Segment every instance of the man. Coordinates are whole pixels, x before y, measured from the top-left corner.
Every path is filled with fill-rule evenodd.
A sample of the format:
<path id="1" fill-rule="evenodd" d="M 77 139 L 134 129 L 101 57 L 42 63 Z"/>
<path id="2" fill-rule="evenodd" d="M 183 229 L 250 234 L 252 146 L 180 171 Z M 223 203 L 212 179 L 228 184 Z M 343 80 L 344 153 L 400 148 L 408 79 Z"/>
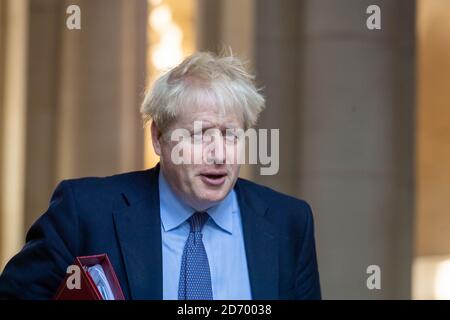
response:
<path id="1" fill-rule="evenodd" d="M 237 58 L 227 56 L 219 57 L 206 53 L 196 53 L 159 78 L 143 103 L 141 111 L 146 121 L 152 119 L 151 128 L 154 150 L 160 157 L 160 163 L 153 169 L 101 178 L 87 178 L 63 181 L 55 190 L 48 209 L 29 230 L 24 248 L 8 263 L 0 278 L 0 296 L 8 298 L 43 299 L 53 297 L 67 270 L 77 256 L 106 253 L 111 261 L 126 299 L 321 299 L 315 248 L 312 212 L 307 203 L 243 179 L 238 178 L 240 162 L 236 161 L 241 146 L 237 131 L 251 129 L 264 106 L 264 99 L 255 87 L 252 78 Z M 219 148 L 209 148 L 213 138 L 223 142 Z M 195 123 L 201 123 L 200 131 L 195 128 Z"/>

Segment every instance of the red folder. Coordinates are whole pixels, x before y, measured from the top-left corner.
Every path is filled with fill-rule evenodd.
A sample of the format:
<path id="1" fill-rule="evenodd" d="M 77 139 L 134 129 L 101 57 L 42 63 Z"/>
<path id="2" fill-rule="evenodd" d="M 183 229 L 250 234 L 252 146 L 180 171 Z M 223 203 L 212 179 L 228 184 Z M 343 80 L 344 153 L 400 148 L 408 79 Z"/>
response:
<path id="1" fill-rule="evenodd" d="M 80 273 L 80 288 L 68 288 L 67 281 L 72 274 L 67 274 L 60 286 L 54 299 L 57 300 L 103 300 L 102 296 L 99 291 L 88 271 L 87 268 L 97 264 L 101 265 L 113 293 L 115 300 L 125 300 L 123 293 L 107 254 L 99 254 L 101 255 L 85 256 L 76 257 L 76 258 L 73 264 L 79 267 Z"/>

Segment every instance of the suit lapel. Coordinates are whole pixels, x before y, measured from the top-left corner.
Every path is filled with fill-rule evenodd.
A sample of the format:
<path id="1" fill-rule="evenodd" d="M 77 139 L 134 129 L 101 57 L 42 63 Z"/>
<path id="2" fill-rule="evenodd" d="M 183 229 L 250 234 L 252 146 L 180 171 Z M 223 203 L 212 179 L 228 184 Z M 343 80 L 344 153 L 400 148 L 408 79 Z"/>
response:
<path id="1" fill-rule="evenodd" d="M 243 187 L 243 180 L 238 179 L 235 188 L 242 218 L 243 229 L 248 268 L 252 292 L 252 298 L 256 300 L 263 300 L 278 299 L 278 276 L 279 272 L 278 251 L 278 239 L 276 227 L 265 218 L 264 216 L 268 208 L 266 202 L 254 192 L 250 192 L 248 186 Z"/>
<path id="2" fill-rule="evenodd" d="M 114 211 L 114 220 L 124 261 L 131 297 L 133 299 L 162 299 L 162 261 L 161 228 L 159 204 L 159 197 L 158 178 L 159 166 L 154 169 L 147 171 L 143 178 L 142 182 L 138 183 L 134 182 L 131 190 L 123 195 L 129 205 L 122 209 Z"/>

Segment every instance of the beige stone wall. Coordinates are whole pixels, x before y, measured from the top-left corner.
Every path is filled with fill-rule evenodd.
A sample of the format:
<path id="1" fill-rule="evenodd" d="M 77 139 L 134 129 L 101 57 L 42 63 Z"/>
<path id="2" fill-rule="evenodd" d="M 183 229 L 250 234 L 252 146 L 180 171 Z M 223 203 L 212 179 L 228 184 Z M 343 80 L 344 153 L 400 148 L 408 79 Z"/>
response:
<path id="1" fill-rule="evenodd" d="M 435 255 L 448 255 L 450 251 L 450 21 L 448 16 L 450 11 L 450 2 L 445 0 L 419 0 L 418 5 L 418 75 L 417 151 L 417 211 L 416 234 L 416 255 L 420 256 Z"/>
<path id="2" fill-rule="evenodd" d="M 4 1 L 1 6 L 2 13 L 2 48 L 1 61 L 2 67 L 0 119 L 1 138 L 0 143 L 1 155 L 0 164 L 0 192 L 0 268 L 6 260 L 19 249 L 23 241 L 24 204 L 26 139 L 25 135 L 26 119 L 26 97 L 27 81 L 26 74 L 27 66 L 26 55 L 28 36 L 28 0 L 19 0 L 17 1 Z"/>

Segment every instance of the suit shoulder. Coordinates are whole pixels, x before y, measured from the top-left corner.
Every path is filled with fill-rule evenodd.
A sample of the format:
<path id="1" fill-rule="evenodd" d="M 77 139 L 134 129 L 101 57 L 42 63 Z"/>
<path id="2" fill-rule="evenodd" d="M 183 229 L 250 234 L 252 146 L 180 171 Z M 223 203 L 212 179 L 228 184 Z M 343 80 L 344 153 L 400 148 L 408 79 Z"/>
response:
<path id="1" fill-rule="evenodd" d="M 296 197 L 282 193 L 271 188 L 245 179 L 240 178 L 239 182 L 243 187 L 251 190 L 255 192 L 271 206 L 280 206 L 284 208 L 295 210 L 299 210 L 307 212 L 311 212 L 311 208 L 309 204 L 305 200 L 296 198 Z"/>
<path id="2" fill-rule="evenodd" d="M 92 199 L 96 197 L 101 198 L 112 196 L 130 188 L 134 188 L 134 185 L 141 185 L 147 181 L 149 177 L 149 170 L 145 170 L 141 171 L 135 171 L 100 177 L 90 176 L 92 177 L 85 177 L 63 180 L 60 185 L 64 184 L 69 186 L 76 198 L 83 198 L 87 197 Z"/>
<path id="3" fill-rule="evenodd" d="M 134 180 L 143 176 L 147 175 L 149 170 L 143 170 L 141 171 L 134 171 L 122 173 L 106 176 L 91 176 L 75 178 L 67 179 L 64 180 L 65 182 L 77 187 L 94 187 L 103 185 L 126 184 Z"/>

